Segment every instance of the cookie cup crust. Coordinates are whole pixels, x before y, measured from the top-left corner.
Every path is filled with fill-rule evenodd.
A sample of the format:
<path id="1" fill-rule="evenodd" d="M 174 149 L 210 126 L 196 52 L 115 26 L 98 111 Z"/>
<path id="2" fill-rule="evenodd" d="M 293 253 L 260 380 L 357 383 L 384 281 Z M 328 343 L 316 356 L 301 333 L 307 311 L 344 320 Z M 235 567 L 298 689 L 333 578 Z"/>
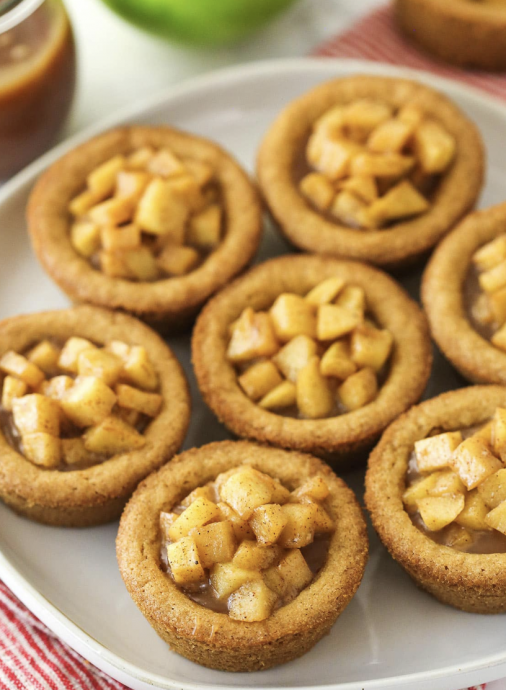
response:
<path id="1" fill-rule="evenodd" d="M 192 358 L 197 381 L 205 401 L 221 421 L 236 435 L 282 447 L 315 454 L 338 466 L 349 463 L 351 453 L 366 448 L 375 440 L 392 420 L 421 398 L 431 371 L 432 351 L 425 317 L 419 308 L 396 282 L 381 271 L 360 263 L 310 255 L 291 255 L 268 261 L 252 269 L 213 298 L 202 312 L 195 326 L 192 341 Z M 318 420 L 294 419 L 265 410 L 248 398 L 239 385 L 234 367 L 226 358 L 229 327 L 248 305 L 257 310 L 268 309 L 279 294 L 290 291 L 304 296 L 314 285 L 331 276 L 341 276 L 345 281 L 364 288 L 369 310 L 380 326 L 391 331 L 395 344 L 389 362 L 389 373 L 375 400 L 361 409 L 342 415 Z"/>
<path id="2" fill-rule="evenodd" d="M 325 83 L 313 89 L 291 103 L 283 110 L 267 132 L 259 150 L 257 168 L 260 186 L 268 206 L 283 235 L 294 245 L 302 250 L 360 260 L 382 266 L 393 267 L 412 262 L 430 249 L 474 206 L 483 183 L 485 153 L 480 135 L 474 124 L 446 97 L 430 88 L 409 80 L 368 76 L 354 76 Z M 398 223 L 392 227 L 381 230 L 357 230 L 327 219 L 311 207 L 299 190 L 294 175 L 294 169 L 306 144 L 313 123 L 332 106 L 349 103 L 367 97 L 379 99 L 395 107 L 400 107 L 408 101 L 421 105 L 426 113 L 433 116 L 455 137 L 457 144 L 456 157 L 452 166 L 442 178 L 433 196 L 431 210 L 417 218 Z"/>
<path id="3" fill-rule="evenodd" d="M 158 375 L 163 403 L 159 413 L 145 431 L 146 445 L 139 450 L 117 455 L 101 463 L 85 469 L 68 471 L 48 470 L 35 465 L 10 446 L 0 427 L 0 498 L 17 512 L 39 522 L 63 526 L 84 526 L 103 523 L 119 517 L 126 502 L 139 482 L 151 472 L 169 460 L 180 448 L 188 427 L 190 415 L 190 402 L 188 386 L 182 369 L 172 352 L 156 333 L 132 317 L 89 306 L 82 306 L 71 309 L 20 316 L 0 321 L 0 356 L 10 349 L 21 352 L 45 338 L 67 339 L 72 336 L 84 337 L 101 346 L 113 338 L 145 347 Z"/>
<path id="4" fill-rule="evenodd" d="M 434 253 L 423 275 L 421 295 L 433 338 L 444 354 L 465 378 L 475 383 L 489 383 L 506 384 L 506 354 L 478 333 L 471 322 L 465 308 L 464 299 L 464 288 L 467 276 L 472 264 L 472 256 L 478 248 L 504 233 L 506 225 L 506 203 L 471 214 L 440 244 Z"/>
<path id="5" fill-rule="evenodd" d="M 252 671 L 266 669 L 301 656 L 314 646 L 328 631 L 354 595 L 362 578 L 368 554 L 368 542 L 364 517 L 353 492 L 324 463 L 313 457 L 249 443 L 224 441 L 186 451 L 141 484 L 127 505 L 121 520 L 116 544 L 119 567 L 126 586 L 134 601 L 159 635 L 178 653 L 199 664 L 224 671 Z M 159 527 L 159 512 L 170 510 L 192 490 L 214 479 L 220 473 L 243 464 L 249 464 L 269 475 L 277 478 L 290 489 L 297 488 L 308 478 L 317 474 L 324 477 L 329 487 L 328 510 L 336 525 L 336 529 L 330 540 L 327 562 L 311 583 L 289 604 L 279 609 L 263 622 L 252 623 L 232 620 L 227 614 L 217 613 L 194 602 L 182 592 L 160 566 L 161 537 Z"/>
<path id="6" fill-rule="evenodd" d="M 370 457 L 366 477 L 366 505 L 377 533 L 390 554 L 406 571 L 418 585 L 442 602 L 468 612 L 483 613 L 498 613 L 506 611 L 506 554 L 469 554 L 436 543 L 414 526 L 403 505 L 402 498 L 409 458 L 415 442 L 426 437 L 435 427 L 444 431 L 456 430 L 479 424 L 491 418 L 497 406 L 506 406 L 506 388 L 498 386 L 475 386 L 446 393 L 416 406 L 393 423 L 385 432 Z"/>
<path id="7" fill-rule="evenodd" d="M 460 67 L 477 68 L 494 71 L 506 69 L 506 13 L 502 10 L 468 0 L 396 0 L 395 5 L 396 18 L 400 26 L 409 38 L 415 41 L 418 45 L 439 58 Z"/>
<path id="8" fill-rule="evenodd" d="M 257 193 L 246 174 L 230 155 L 208 140 L 167 127 L 148 127 L 134 126 L 111 130 L 83 144 L 62 157 L 41 176 L 30 196 L 28 207 L 28 224 L 34 250 L 43 267 L 50 276 L 73 301 L 129 312 L 162 329 L 174 326 L 184 327 L 196 314 L 204 302 L 216 291 L 247 266 L 258 248 L 262 231 L 261 208 Z M 112 278 L 93 268 L 88 260 L 78 255 L 71 244 L 69 230 L 71 221 L 68 209 L 68 202 L 84 189 L 86 176 L 101 163 L 118 154 L 127 154 L 145 145 L 157 147 L 168 146 L 177 156 L 185 156 L 208 163 L 212 166 L 222 191 L 225 214 L 225 230 L 223 240 L 198 268 L 185 276 L 162 279 L 154 282 L 138 282 Z"/>

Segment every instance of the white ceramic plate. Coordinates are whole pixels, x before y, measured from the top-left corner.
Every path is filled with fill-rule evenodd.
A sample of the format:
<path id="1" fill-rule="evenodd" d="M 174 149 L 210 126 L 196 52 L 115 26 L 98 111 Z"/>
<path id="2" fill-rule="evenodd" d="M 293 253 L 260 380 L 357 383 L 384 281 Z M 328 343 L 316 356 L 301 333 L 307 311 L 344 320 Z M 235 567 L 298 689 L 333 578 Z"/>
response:
<path id="1" fill-rule="evenodd" d="M 453 690 L 506 675 L 506 617 L 465 614 L 442 605 L 417 589 L 372 536 L 371 557 L 359 592 L 327 637 L 303 658 L 273 670 L 252 674 L 226 674 L 202 668 L 172 653 L 150 627 L 128 596 L 117 570 L 114 547 L 117 524 L 82 530 L 45 527 L 19 517 L 0 505 L 0 577 L 43 622 L 91 662 L 131 688 L 142 690 L 153 687 L 189 690 L 199 688 L 325 688 L 329 690 L 389 690 L 395 688 L 423 690 Z M 253 171 L 256 147 L 269 124 L 287 102 L 318 83 L 329 78 L 363 72 L 414 76 L 447 93 L 477 122 L 483 134 L 489 154 L 488 179 L 481 205 L 501 202 L 506 196 L 506 161 L 504 155 L 506 107 L 480 93 L 448 81 L 372 63 L 310 59 L 263 63 L 230 69 L 198 79 L 116 117 L 59 146 L 13 179 L 0 191 L 0 317 L 67 306 L 67 300 L 42 272 L 31 252 L 25 228 L 24 209 L 31 186 L 42 170 L 65 152 L 102 129 L 122 123 L 162 124 L 169 123 L 215 139 L 236 155 L 246 168 Z M 229 437 L 201 401 L 190 370 L 188 338 L 170 340 L 185 367 L 192 384 L 194 411 L 186 448 Z M 458 375 L 438 356 L 428 395 L 463 384 Z M 269 228 L 261 251 L 262 259 L 288 251 L 287 245 Z M 403 281 L 416 295 L 419 275 L 411 274 Z M 363 477 L 357 473 L 347 479 L 360 491 Z"/>

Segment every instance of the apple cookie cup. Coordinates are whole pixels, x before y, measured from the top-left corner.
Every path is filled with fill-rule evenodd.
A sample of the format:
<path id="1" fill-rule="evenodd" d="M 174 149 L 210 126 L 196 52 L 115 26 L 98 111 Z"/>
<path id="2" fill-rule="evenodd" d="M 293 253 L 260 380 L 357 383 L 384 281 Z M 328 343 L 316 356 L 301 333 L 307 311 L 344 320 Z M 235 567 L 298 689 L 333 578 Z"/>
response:
<path id="1" fill-rule="evenodd" d="M 190 416 L 190 397 L 184 373 L 174 355 L 156 333 L 132 317 L 89 306 L 9 318 L 0 323 L 0 497 L 11 509 L 33 520 L 59 526 L 88 526 L 117 519 L 139 481 L 166 462 L 179 450 L 187 430 Z"/>
<path id="2" fill-rule="evenodd" d="M 141 484 L 128 504 L 122 517 L 117 540 L 117 556 L 122 577 L 132 598 L 158 634 L 178 653 L 195 662 L 216 669 L 230 671 L 251 671 L 267 669 L 305 654 L 325 635 L 356 592 L 364 572 L 368 548 L 365 524 L 360 508 L 352 492 L 325 464 L 313 457 L 243 442 L 220 442 L 185 452 L 167 467 L 149 477 Z M 310 479 L 316 477 L 323 479 L 330 493 L 325 503 L 327 513 L 334 523 L 324 564 L 309 584 L 288 603 L 255 622 L 231 618 L 228 614 L 214 611 L 190 599 L 163 568 L 160 553 L 162 538 L 160 515 L 175 508 L 190 492 L 194 492 L 224 472 L 226 476 L 242 466 L 256 470 L 280 482 L 284 491 L 295 490 Z"/>
<path id="3" fill-rule="evenodd" d="M 391 421 L 420 398 L 427 382 L 432 362 L 431 346 L 424 317 L 418 307 L 393 280 L 378 270 L 359 263 L 307 255 L 282 257 L 257 266 L 213 298 L 200 315 L 193 333 L 192 354 L 195 374 L 205 401 L 227 427 L 239 436 L 290 449 L 313 453 L 340 467 L 358 459 L 352 455 L 368 448 Z"/>
<path id="4" fill-rule="evenodd" d="M 445 96 L 424 85 L 408 80 L 366 76 L 357 76 L 332 81 L 318 86 L 288 105 L 269 128 L 258 153 L 257 170 L 262 193 L 280 231 L 293 245 L 305 251 L 350 258 L 391 268 L 411 263 L 425 254 L 474 206 L 483 183 L 484 167 L 484 150 L 480 135 L 474 124 Z"/>
<path id="5" fill-rule="evenodd" d="M 258 194 L 246 174 L 228 154 L 210 141 L 166 127 L 133 126 L 111 130 L 83 144 L 61 158 L 42 175 L 31 194 L 28 207 L 28 222 L 33 248 L 44 269 L 73 301 L 129 312 L 161 330 L 188 326 L 204 302 L 250 263 L 259 245 L 262 230 L 261 209 Z"/>
<path id="6" fill-rule="evenodd" d="M 506 437 L 491 439 L 491 428 L 496 410 L 506 406 L 506 389 L 498 386 L 477 386 L 446 393 L 412 408 L 389 427 L 370 456 L 366 478 L 366 505 L 378 536 L 391 555 L 419 586 L 442 602 L 468 612 L 481 613 L 500 613 L 506 611 L 506 561 L 504 523 L 497 520 L 499 512 L 503 512 L 506 504 L 498 509 L 499 502 L 493 494 L 502 481 L 503 463 L 497 445 L 505 443 Z M 481 550 L 479 544 L 472 552 L 466 552 L 470 545 L 470 531 L 481 540 L 494 529 L 499 529 L 497 549 L 488 543 Z M 414 482 L 408 482 L 414 453 L 418 460 L 418 469 L 422 476 Z M 412 499 L 416 499 L 418 508 L 426 522 L 416 519 L 407 510 L 414 508 Z M 428 454 L 422 446 L 429 442 L 437 452 Z M 447 534 L 443 534 L 445 525 L 451 525 Z M 467 440 L 454 439 L 455 433 Z"/>

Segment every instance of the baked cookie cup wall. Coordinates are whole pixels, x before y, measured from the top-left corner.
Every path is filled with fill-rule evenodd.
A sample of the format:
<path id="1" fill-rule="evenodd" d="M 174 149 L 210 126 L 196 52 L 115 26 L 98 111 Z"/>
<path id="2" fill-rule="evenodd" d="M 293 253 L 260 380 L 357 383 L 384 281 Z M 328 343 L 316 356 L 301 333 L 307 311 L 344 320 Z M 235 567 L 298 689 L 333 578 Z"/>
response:
<path id="1" fill-rule="evenodd" d="M 478 554 L 466 553 L 437 543 L 417 529 L 403 506 L 402 495 L 406 487 L 406 476 L 409 459 L 416 441 L 426 438 L 435 429 L 441 429 L 441 433 L 470 427 L 488 421 L 493 415 L 496 408 L 506 406 L 506 388 L 498 386 L 476 386 L 445 393 L 414 407 L 391 424 L 370 456 L 366 478 L 366 506 L 378 536 L 391 555 L 411 577 L 417 585 L 441 601 L 464 611 L 476 613 L 501 613 L 506 611 L 506 553 Z"/>

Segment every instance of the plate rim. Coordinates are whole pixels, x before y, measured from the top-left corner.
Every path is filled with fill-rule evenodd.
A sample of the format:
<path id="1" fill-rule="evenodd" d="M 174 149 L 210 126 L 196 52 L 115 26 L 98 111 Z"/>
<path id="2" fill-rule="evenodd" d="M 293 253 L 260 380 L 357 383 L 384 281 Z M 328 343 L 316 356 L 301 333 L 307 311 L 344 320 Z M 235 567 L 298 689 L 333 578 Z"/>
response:
<path id="1" fill-rule="evenodd" d="M 33 183 L 37 176 L 56 160 L 74 147 L 106 130 L 192 95 L 215 86 L 223 87 L 240 80 L 272 77 L 275 73 L 298 72 L 330 72 L 334 69 L 336 78 L 347 72 L 410 78 L 429 83 L 436 89 L 479 102 L 480 106 L 495 113 L 506 120 L 506 105 L 502 100 L 479 89 L 446 77 L 440 77 L 429 72 L 367 60 L 319 57 L 259 60 L 214 70 L 183 81 L 160 91 L 147 99 L 127 105 L 67 138 L 37 159 L 4 184 L 0 190 L 0 216 L 4 205 L 26 185 Z M 204 683 L 189 681 L 176 681 L 154 673 L 146 673 L 140 668 L 124 659 L 90 636 L 40 593 L 16 568 L 0 548 L 0 577 L 16 596 L 60 638 L 103 671 L 122 682 L 137 681 L 144 687 L 155 687 L 170 690 L 203 690 L 214 686 Z M 436 670 L 368 680 L 315 686 L 285 686 L 285 690 L 310 690 L 316 687 L 325 690 L 384 690 L 473 674 L 506 665 L 506 651 L 483 657 L 481 661 L 446 667 Z M 230 684 L 226 690 L 239 690 L 245 686 Z M 277 690 L 278 686 L 262 686 L 262 690 Z M 500 676 L 494 676 L 487 680 L 493 680 Z"/>

